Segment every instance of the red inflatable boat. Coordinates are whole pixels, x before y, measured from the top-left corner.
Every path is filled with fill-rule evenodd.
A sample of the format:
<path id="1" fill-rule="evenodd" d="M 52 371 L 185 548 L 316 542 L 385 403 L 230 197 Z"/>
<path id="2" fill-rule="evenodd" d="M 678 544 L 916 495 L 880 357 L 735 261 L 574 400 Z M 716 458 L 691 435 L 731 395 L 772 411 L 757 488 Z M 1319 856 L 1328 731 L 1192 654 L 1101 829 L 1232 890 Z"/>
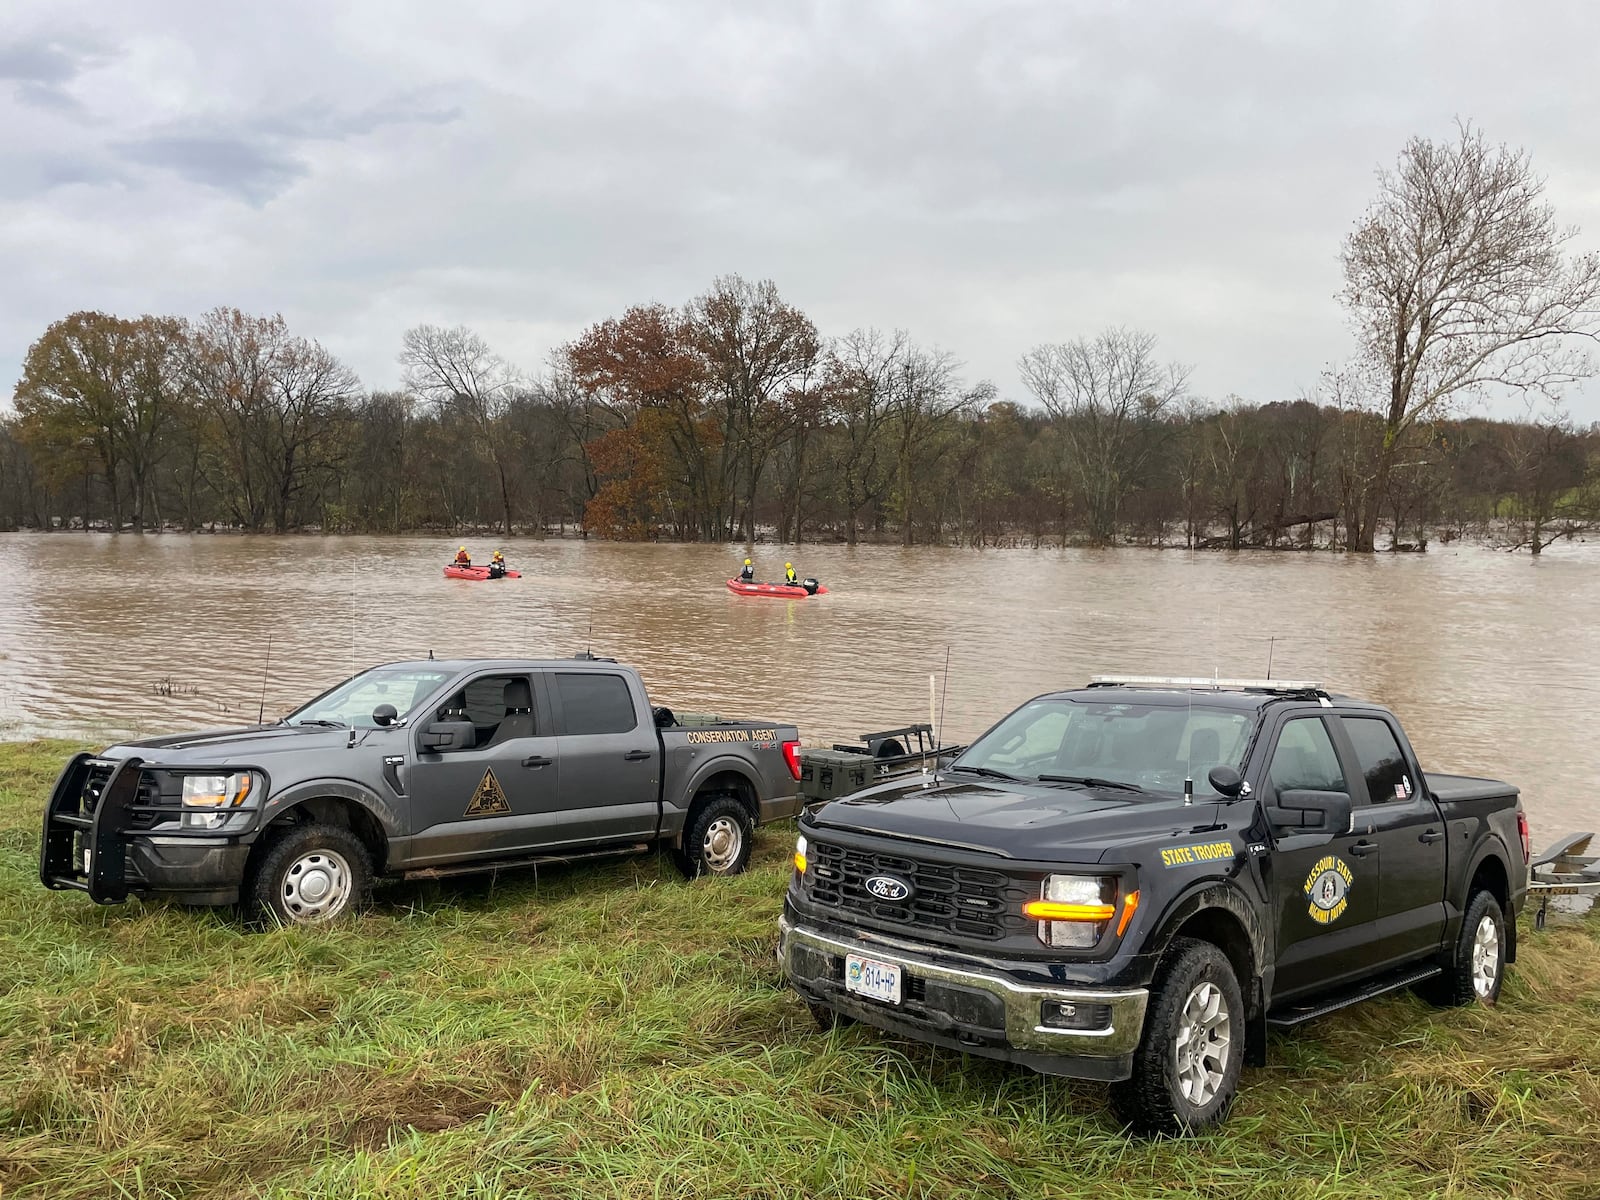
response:
<path id="1" fill-rule="evenodd" d="M 489 566 L 478 566 L 466 567 L 451 564 L 444 568 L 444 575 L 449 578 L 478 581 L 493 579 Z M 521 578 L 520 572 L 513 570 L 506 570 L 501 578 Z"/>
<path id="2" fill-rule="evenodd" d="M 783 584 L 744 582 L 737 579 L 728 579 L 727 584 L 728 589 L 738 595 L 755 597 L 806 598 L 811 595 L 827 594 L 828 588 L 819 584 L 814 594 L 801 586 L 792 586 Z"/>

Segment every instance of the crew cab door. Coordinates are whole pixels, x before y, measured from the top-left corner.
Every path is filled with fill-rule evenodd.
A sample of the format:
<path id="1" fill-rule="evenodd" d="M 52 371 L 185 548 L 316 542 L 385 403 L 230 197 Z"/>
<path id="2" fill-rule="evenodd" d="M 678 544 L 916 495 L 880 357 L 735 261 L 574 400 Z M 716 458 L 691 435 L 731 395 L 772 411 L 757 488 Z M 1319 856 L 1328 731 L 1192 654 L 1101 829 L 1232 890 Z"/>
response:
<path id="1" fill-rule="evenodd" d="M 1291 827 L 1273 826 L 1274 845 L 1268 870 L 1276 925 L 1277 957 L 1273 1002 L 1315 992 L 1368 973 L 1372 924 L 1379 912 L 1379 849 L 1377 841 L 1363 833 L 1340 831 L 1333 835 L 1297 832 Z M 1288 792 L 1300 790 L 1349 794 L 1351 786 L 1328 723 L 1321 714 L 1289 715 L 1276 729 L 1261 782 L 1261 800 L 1269 813 Z"/>
<path id="2" fill-rule="evenodd" d="M 1428 793 L 1401 731 L 1392 718 L 1375 712 L 1341 713 L 1334 718 L 1335 732 L 1341 736 L 1346 754 L 1362 777 L 1352 781 L 1360 806 L 1354 814 L 1355 827 L 1379 844 L 1383 867 L 1378 887 L 1379 916 L 1373 930 L 1372 954 L 1375 961 L 1394 964 L 1436 953 L 1445 926 L 1446 827 L 1434 802 Z"/>
<path id="3" fill-rule="evenodd" d="M 550 671 L 548 677 L 559 736 L 557 742 L 560 761 L 561 841 L 578 844 L 654 838 L 658 825 L 662 761 L 661 742 L 637 683 L 624 673 L 597 670 Z"/>
<path id="4" fill-rule="evenodd" d="M 414 759 L 408 775 L 413 839 L 407 867 L 516 854 L 547 847 L 559 841 L 559 769 L 556 737 L 538 673 L 496 671 L 473 677 L 415 725 Z M 424 746 L 429 726 L 436 720 L 473 727 L 469 745 L 438 752 Z"/>

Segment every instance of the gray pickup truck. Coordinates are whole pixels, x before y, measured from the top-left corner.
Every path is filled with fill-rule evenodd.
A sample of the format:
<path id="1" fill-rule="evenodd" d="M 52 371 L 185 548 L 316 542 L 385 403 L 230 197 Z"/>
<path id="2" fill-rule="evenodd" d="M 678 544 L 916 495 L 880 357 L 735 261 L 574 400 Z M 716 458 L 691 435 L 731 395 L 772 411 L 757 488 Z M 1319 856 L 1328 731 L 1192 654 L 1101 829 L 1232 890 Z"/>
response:
<path id="1" fill-rule="evenodd" d="M 376 876 L 417 879 L 666 847 L 685 875 L 733 875 L 745 870 L 757 824 L 795 814 L 800 806 L 798 738 L 795 726 L 772 722 L 686 721 L 650 704 L 637 671 L 585 653 L 572 660 L 399 661 L 359 673 L 271 725 L 167 736 L 76 755 L 62 771 L 45 812 L 39 875 L 46 888 L 85 890 L 97 903 L 121 903 L 131 895 L 167 895 L 193 905 L 237 904 L 257 918 L 301 925 L 328 921 L 364 903 Z"/>

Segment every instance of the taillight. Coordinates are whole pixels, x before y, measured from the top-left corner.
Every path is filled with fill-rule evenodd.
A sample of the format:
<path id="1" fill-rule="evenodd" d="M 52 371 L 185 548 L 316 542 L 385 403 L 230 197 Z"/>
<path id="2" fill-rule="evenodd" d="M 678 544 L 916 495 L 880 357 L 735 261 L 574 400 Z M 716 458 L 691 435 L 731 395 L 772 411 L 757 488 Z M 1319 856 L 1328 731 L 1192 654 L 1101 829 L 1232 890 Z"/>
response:
<path id="1" fill-rule="evenodd" d="M 1519 809 L 1517 815 L 1518 834 L 1521 842 L 1523 858 L 1526 866 L 1531 860 L 1531 833 L 1529 824 L 1525 813 Z"/>
<path id="2" fill-rule="evenodd" d="M 801 770 L 799 753 L 800 745 L 798 740 L 783 741 L 782 747 L 784 758 L 793 779 L 797 781 L 801 778 Z"/>

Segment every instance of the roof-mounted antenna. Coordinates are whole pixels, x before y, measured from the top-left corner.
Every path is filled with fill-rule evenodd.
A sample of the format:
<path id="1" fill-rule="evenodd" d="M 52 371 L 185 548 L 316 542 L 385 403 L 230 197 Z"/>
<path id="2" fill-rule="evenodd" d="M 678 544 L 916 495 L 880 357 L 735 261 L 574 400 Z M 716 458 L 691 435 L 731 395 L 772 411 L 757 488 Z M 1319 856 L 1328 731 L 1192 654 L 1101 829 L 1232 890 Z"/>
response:
<path id="1" fill-rule="evenodd" d="M 1273 651 L 1275 643 L 1275 635 L 1269 638 L 1269 653 L 1266 672 L 1266 679 L 1270 680 L 1272 667 L 1273 655 Z"/>
<path id="2" fill-rule="evenodd" d="M 592 641 L 593 619 L 593 612 L 591 607 L 589 613 L 588 631 L 586 639 L 586 646 L 585 651 L 586 655 L 592 656 Z"/>
<path id="3" fill-rule="evenodd" d="M 434 654 L 431 648 L 428 651 L 428 661 L 434 661 Z"/>
<path id="4" fill-rule="evenodd" d="M 935 783 L 940 782 L 939 772 L 940 758 L 940 750 L 942 746 L 942 735 L 944 727 L 944 715 L 945 697 L 947 696 L 950 653 L 950 645 L 947 643 L 942 687 L 938 712 L 937 725 L 933 732 L 934 738 L 935 762 L 934 766 L 933 779 Z"/>
<path id="5" fill-rule="evenodd" d="M 264 707 L 270 663 L 270 657 L 272 641 L 272 636 L 269 634 L 263 671 L 263 679 L 258 710 L 258 725 L 264 723 Z"/>

